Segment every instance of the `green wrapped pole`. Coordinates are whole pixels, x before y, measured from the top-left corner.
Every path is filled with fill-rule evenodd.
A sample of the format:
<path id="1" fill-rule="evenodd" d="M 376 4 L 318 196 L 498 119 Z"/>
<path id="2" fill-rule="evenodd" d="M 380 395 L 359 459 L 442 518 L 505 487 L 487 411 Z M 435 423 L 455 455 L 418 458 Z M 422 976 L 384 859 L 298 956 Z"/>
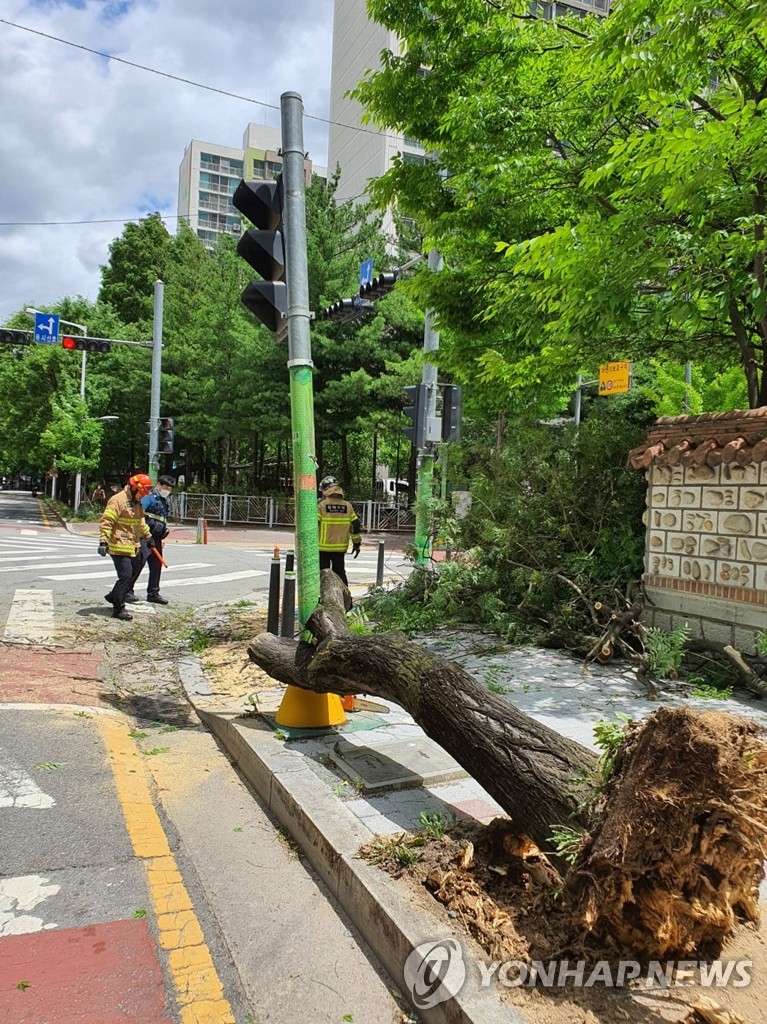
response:
<path id="1" fill-rule="evenodd" d="M 431 555 L 431 546 L 430 537 L 432 510 L 434 457 L 429 453 L 423 452 L 419 457 L 419 461 L 417 473 L 415 541 L 416 555 L 415 561 L 416 565 L 425 565 L 429 563 Z"/>
<path id="2" fill-rule="evenodd" d="M 286 247 L 286 268 L 288 341 L 295 511 L 295 538 L 299 623 L 302 630 L 319 600 L 319 552 L 313 390 L 305 202 L 305 176 L 303 132 L 303 105 L 299 93 L 287 92 L 281 96 L 282 152 L 283 156 L 284 231 Z M 345 717 L 340 698 L 334 694 L 316 694 L 288 685 L 275 719 L 278 725 L 299 728 L 321 728 L 344 723 Z"/>
<path id="3" fill-rule="evenodd" d="M 319 556 L 316 469 L 312 370 L 304 366 L 290 367 L 290 388 L 294 479 L 296 563 L 298 582 L 298 617 L 301 629 L 319 601 Z"/>

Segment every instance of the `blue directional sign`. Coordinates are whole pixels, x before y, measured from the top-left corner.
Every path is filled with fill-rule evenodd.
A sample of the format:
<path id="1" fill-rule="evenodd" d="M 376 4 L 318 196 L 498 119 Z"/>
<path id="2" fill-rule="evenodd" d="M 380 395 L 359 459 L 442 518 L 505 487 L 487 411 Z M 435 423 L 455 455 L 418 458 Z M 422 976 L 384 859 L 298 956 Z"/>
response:
<path id="1" fill-rule="evenodd" d="M 47 313 L 35 313 L 34 341 L 38 343 L 49 344 L 58 344 L 59 326 L 59 316 Z"/>
<path id="2" fill-rule="evenodd" d="M 362 286 L 372 282 L 373 276 L 373 259 L 368 259 L 361 264 L 360 269 L 360 286 Z"/>

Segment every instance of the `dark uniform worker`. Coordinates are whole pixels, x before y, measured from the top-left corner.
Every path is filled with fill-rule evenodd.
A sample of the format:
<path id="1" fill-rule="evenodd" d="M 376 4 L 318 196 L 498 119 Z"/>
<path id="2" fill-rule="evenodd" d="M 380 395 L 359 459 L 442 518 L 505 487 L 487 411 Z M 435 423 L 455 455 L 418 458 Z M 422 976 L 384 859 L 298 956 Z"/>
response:
<path id="1" fill-rule="evenodd" d="M 105 595 L 105 600 L 113 606 L 113 618 L 130 621 L 133 617 L 125 611 L 126 596 L 129 592 L 134 574 L 140 567 L 140 543 L 144 537 L 152 548 L 155 544 L 145 520 L 141 499 L 152 490 L 152 481 L 146 474 L 138 473 L 130 477 L 125 487 L 109 499 L 100 520 L 98 554 L 104 556 L 110 554 L 117 573 L 117 579 L 111 591 Z"/>
<path id="2" fill-rule="evenodd" d="M 348 588 L 348 582 L 344 562 L 350 539 L 351 539 L 355 558 L 359 555 L 361 543 L 360 524 L 351 502 L 345 499 L 343 491 L 335 477 L 329 476 L 320 481 L 321 498 L 318 504 L 319 534 L 319 554 L 321 570 L 331 568 L 342 580 Z"/>
<path id="3" fill-rule="evenodd" d="M 169 508 L 168 500 L 175 485 L 175 479 L 167 474 L 159 477 L 157 486 L 152 489 L 151 493 L 140 500 L 151 535 L 155 542 L 155 550 L 161 557 L 163 553 L 163 543 L 169 534 L 168 526 Z M 147 602 L 168 605 L 168 600 L 160 594 L 160 582 L 162 563 L 151 551 L 146 540 L 142 540 L 140 568 L 132 580 L 131 587 L 126 599 L 131 603 L 139 600 L 134 593 L 134 587 L 144 566 L 148 563 L 148 571 Z"/>

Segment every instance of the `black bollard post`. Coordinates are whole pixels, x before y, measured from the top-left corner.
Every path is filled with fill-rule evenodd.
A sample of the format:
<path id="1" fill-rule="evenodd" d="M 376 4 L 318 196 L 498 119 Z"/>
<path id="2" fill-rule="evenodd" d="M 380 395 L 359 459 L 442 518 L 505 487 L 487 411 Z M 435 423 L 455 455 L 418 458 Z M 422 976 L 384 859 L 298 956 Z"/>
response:
<path id="1" fill-rule="evenodd" d="M 384 540 L 379 540 L 377 570 L 376 587 L 380 589 L 383 587 L 384 573 L 384 564 L 385 542 Z"/>
<path id="2" fill-rule="evenodd" d="M 285 565 L 286 572 L 293 572 L 295 568 L 294 562 L 295 556 L 293 549 L 287 549 L 286 554 L 286 567 Z"/>
<path id="3" fill-rule="evenodd" d="M 267 631 L 278 636 L 279 628 L 280 586 L 280 551 L 279 547 L 274 547 L 273 557 L 271 561 L 268 600 L 267 623 Z"/>
<path id="4" fill-rule="evenodd" d="M 294 571 L 289 572 L 286 570 L 284 575 L 281 628 L 280 636 L 293 638 L 295 635 L 295 603 L 296 575 Z"/>

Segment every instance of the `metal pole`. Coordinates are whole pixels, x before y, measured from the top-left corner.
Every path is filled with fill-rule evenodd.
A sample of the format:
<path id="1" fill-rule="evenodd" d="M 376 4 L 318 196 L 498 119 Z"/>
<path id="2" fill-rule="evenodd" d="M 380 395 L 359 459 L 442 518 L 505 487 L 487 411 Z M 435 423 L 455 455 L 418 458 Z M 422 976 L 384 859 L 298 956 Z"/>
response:
<path id="1" fill-rule="evenodd" d="M 292 638 L 295 636 L 295 606 L 296 572 L 286 570 L 284 576 L 283 589 L 282 612 L 280 631 L 280 636 Z M 283 709 L 282 704 L 276 716 L 277 724 L 289 724 L 279 716 Z M 285 701 L 283 697 L 283 705 Z"/>
<path id="2" fill-rule="evenodd" d="M 277 635 L 279 631 L 280 577 L 280 547 L 274 547 L 270 568 L 270 576 L 268 596 L 267 623 L 267 632 Z"/>
<path id="3" fill-rule="evenodd" d="M 691 362 L 687 361 L 685 364 L 685 384 L 686 386 L 684 400 L 684 405 L 685 413 L 689 414 L 690 410 L 691 385 L 692 381 L 691 372 Z"/>
<path id="4" fill-rule="evenodd" d="M 576 428 L 580 425 L 581 419 L 582 386 L 583 380 L 582 373 L 577 375 L 577 380 L 575 398 L 575 404 L 574 419 Z"/>
<path id="5" fill-rule="evenodd" d="M 430 531 L 431 523 L 431 502 L 433 494 L 434 457 L 433 446 L 428 445 L 418 451 L 417 460 L 416 513 L 415 541 L 416 555 L 416 564 L 424 565 L 429 561 L 431 553 Z M 437 366 L 425 361 L 422 373 L 422 383 L 426 385 L 426 421 L 436 416 L 437 388 Z M 427 310 L 425 318 L 423 349 L 425 353 L 436 352 L 439 348 L 439 333 L 434 327 L 434 310 Z M 431 249 L 428 256 L 428 265 L 431 272 L 439 272 L 442 267 L 442 260 L 437 250 Z"/>
<path id="6" fill-rule="evenodd" d="M 379 540 L 377 567 L 376 587 L 380 590 L 383 586 L 384 572 L 384 564 L 385 544 L 385 540 Z"/>
<path id="7" fill-rule="evenodd" d="M 373 434 L 372 468 L 371 499 L 376 500 L 377 471 L 378 451 L 378 432 L 376 427 Z"/>
<path id="8" fill-rule="evenodd" d="M 159 472 L 159 431 L 161 388 L 163 312 L 164 286 L 162 281 L 156 280 L 154 288 L 154 302 L 151 387 L 150 398 L 150 424 L 148 474 L 156 485 Z"/>
<path id="9" fill-rule="evenodd" d="M 287 92 L 281 95 L 282 172 L 284 207 L 283 217 L 286 246 L 286 265 L 288 340 L 295 509 L 295 540 L 298 592 L 298 616 L 301 630 L 319 601 L 319 555 L 313 391 L 305 201 L 305 179 L 302 98 L 297 92 Z M 345 720 L 339 696 L 331 694 L 313 694 L 289 685 L 276 716 L 277 724 L 300 727 L 317 727 L 341 723 Z M 283 636 L 285 627 L 283 611 Z"/>
<path id="10" fill-rule="evenodd" d="M 85 401 L 86 364 L 87 358 L 87 353 L 84 348 L 81 353 L 81 365 L 80 396 L 83 401 Z M 76 514 L 81 502 L 81 495 L 82 473 L 81 467 L 78 467 L 75 483 L 74 508 Z M 87 328 L 83 328 L 83 336 L 87 336 Z"/>

